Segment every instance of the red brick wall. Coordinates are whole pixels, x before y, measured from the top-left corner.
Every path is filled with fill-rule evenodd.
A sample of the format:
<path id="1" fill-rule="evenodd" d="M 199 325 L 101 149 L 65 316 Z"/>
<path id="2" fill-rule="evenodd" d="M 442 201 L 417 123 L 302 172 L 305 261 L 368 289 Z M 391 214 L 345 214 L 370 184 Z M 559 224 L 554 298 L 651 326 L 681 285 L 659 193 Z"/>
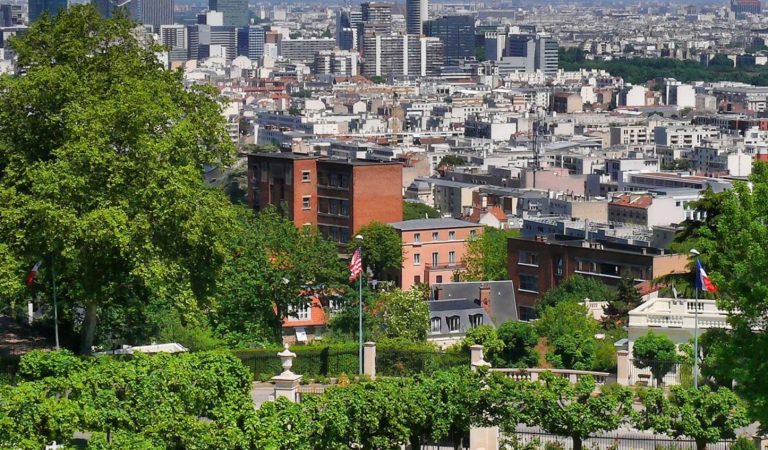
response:
<path id="1" fill-rule="evenodd" d="M 293 209 L 292 220 L 298 228 L 308 223 L 313 226 L 317 226 L 317 213 L 318 209 L 317 190 L 317 172 L 315 160 L 296 160 L 293 165 Z M 303 196 L 310 196 L 310 209 L 306 210 L 303 209 Z M 310 177 L 309 181 L 303 181 L 303 171 L 309 171 Z"/>
<path id="2" fill-rule="evenodd" d="M 398 164 L 378 164 L 374 165 L 357 165 L 353 168 L 351 213 L 353 233 L 369 223 L 376 221 L 385 223 L 402 221 L 403 213 L 402 180 L 402 166 Z"/>

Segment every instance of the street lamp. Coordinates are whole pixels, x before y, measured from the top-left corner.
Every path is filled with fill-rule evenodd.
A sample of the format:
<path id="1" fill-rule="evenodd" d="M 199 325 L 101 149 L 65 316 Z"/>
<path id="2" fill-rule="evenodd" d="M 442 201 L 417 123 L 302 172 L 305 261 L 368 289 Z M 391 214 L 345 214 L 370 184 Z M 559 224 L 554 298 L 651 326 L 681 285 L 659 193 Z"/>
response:
<path id="1" fill-rule="evenodd" d="M 698 389 L 699 366 L 698 361 L 699 357 L 698 340 L 699 305 L 698 294 L 699 280 L 698 265 L 694 269 L 694 290 L 695 294 L 694 299 L 694 324 L 695 322 L 694 331 L 694 364 L 693 369 L 694 387 Z M 700 252 L 695 249 L 691 249 L 689 252 L 692 257 L 698 259 Z"/>
<path id="2" fill-rule="evenodd" d="M 362 375 L 363 373 L 363 318 L 362 295 L 362 281 L 363 275 L 361 270 L 359 277 L 359 374 Z M 362 248 L 363 236 L 359 234 L 354 237 L 357 243 L 357 248 L 359 252 L 359 256 L 362 264 Z"/>

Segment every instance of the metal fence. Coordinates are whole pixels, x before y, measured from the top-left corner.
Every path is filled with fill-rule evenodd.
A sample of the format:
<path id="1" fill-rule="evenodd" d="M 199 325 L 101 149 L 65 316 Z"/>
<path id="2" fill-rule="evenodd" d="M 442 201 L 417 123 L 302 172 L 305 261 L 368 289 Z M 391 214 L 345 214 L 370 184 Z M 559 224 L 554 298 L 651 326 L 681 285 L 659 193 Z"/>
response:
<path id="1" fill-rule="evenodd" d="M 455 367 L 470 367 L 470 358 L 469 354 L 462 352 L 420 351 L 414 351 L 407 349 L 377 349 L 376 358 L 376 369 L 377 375 L 390 376 L 407 376 L 422 373 L 433 373 L 437 371 L 449 369 Z"/>
<path id="2" fill-rule="evenodd" d="M 660 387 L 692 383 L 692 369 L 690 365 L 673 361 L 640 361 L 629 359 L 629 384 Z"/>
<path id="3" fill-rule="evenodd" d="M 295 351 L 299 354 L 293 361 L 292 371 L 302 375 L 307 379 L 326 377 L 337 377 L 342 374 L 352 375 L 357 374 L 359 366 L 359 355 L 357 350 L 323 348 L 318 350 L 306 351 Z M 241 360 L 252 372 L 255 380 L 265 381 L 282 372 L 281 361 L 274 352 L 263 353 L 246 353 L 238 354 Z"/>
<path id="4" fill-rule="evenodd" d="M 582 442 L 582 449 L 610 450 L 696 450 L 696 444 L 694 440 L 688 439 L 675 439 L 665 435 L 659 435 L 627 430 L 592 436 Z M 518 429 L 514 434 L 502 435 L 500 439 L 500 448 L 516 450 L 552 449 L 573 450 L 573 444 L 572 439 L 543 432 L 528 429 L 522 430 Z M 734 441 L 722 441 L 707 445 L 707 450 L 729 450 Z"/>

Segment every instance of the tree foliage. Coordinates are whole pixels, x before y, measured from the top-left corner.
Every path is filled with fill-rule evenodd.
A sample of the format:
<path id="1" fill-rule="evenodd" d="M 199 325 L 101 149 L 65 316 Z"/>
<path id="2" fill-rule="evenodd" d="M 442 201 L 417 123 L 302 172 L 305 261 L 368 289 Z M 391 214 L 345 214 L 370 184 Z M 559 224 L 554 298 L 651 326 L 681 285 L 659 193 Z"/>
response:
<path id="1" fill-rule="evenodd" d="M 596 385 L 595 380 L 588 376 L 580 377 L 578 383 L 572 384 L 565 378 L 556 376 L 550 372 L 546 372 L 541 375 L 543 383 L 539 389 L 533 389 L 529 400 L 532 413 L 528 415 L 529 425 L 537 425 L 551 433 L 572 438 L 574 450 L 580 450 L 584 439 L 593 433 L 614 430 L 624 422 L 632 408 L 632 395 L 628 388 L 618 388 L 603 392 L 599 395 L 593 395 Z"/>
<path id="2" fill-rule="evenodd" d="M 540 315 L 547 307 L 556 305 L 563 302 L 582 302 L 587 298 L 594 301 L 608 301 L 613 299 L 614 294 L 609 287 L 600 281 L 590 277 L 584 277 L 578 274 L 574 274 L 567 278 L 556 287 L 548 291 L 541 296 L 536 305 L 538 311 Z"/>
<path id="3" fill-rule="evenodd" d="M 427 218 L 436 218 L 440 217 L 440 213 L 434 208 L 426 204 L 415 202 L 405 201 L 403 204 L 403 220 L 417 220 Z"/>
<path id="4" fill-rule="evenodd" d="M 630 276 L 624 276 L 620 281 L 614 294 L 608 300 L 608 305 L 604 309 L 605 317 L 602 324 L 607 328 L 621 328 L 627 324 L 629 311 L 637 307 L 642 302 L 642 297 L 635 286 L 634 279 Z"/>
<path id="5" fill-rule="evenodd" d="M 397 289 L 381 293 L 375 301 L 374 310 L 377 320 L 378 329 L 374 335 L 374 339 L 403 339 L 407 341 L 425 341 L 430 324 L 429 319 L 429 306 L 421 297 L 421 293 L 415 289 L 408 291 Z"/>
<path id="6" fill-rule="evenodd" d="M 470 238 L 464 260 L 467 269 L 459 275 L 462 281 L 496 281 L 508 279 L 507 262 L 508 249 L 507 242 L 508 238 L 519 236 L 519 230 L 501 230 L 490 227 L 485 227 L 482 233 Z"/>
<path id="7" fill-rule="evenodd" d="M 736 389 L 748 399 L 754 419 L 768 422 L 768 386 L 764 381 L 768 374 L 768 367 L 764 363 L 768 358 L 768 334 L 763 320 L 768 314 L 768 282 L 763 275 L 768 269 L 768 229 L 765 225 L 765 219 L 768 215 L 768 204 L 765 199 L 768 194 L 768 164 L 756 161 L 750 178 L 751 186 L 737 181 L 732 189 L 720 193 L 706 192 L 697 207 L 707 213 L 706 221 L 695 226 L 687 227 L 676 250 L 686 251 L 693 246 L 701 252 L 701 259 L 714 283 L 718 286 L 718 306 L 730 313 L 728 321 L 732 328 L 731 332 L 723 336 L 722 347 L 713 354 L 719 359 L 717 376 L 720 380 L 731 379 L 736 381 Z"/>
<path id="8" fill-rule="evenodd" d="M 370 270 L 373 274 L 374 279 L 381 280 L 385 279 L 387 270 L 399 270 L 402 266 L 403 259 L 402 246 L 402 242 L 399 234 L 392 226 L 378 222 L 372 222 L 367 225 L 360 228 L 358 234 L 363 236 L 362 247 L 363 265 L 365 269 Z M 347 247 L 349 252 L 352 253 L 358 244 L 355 240 L 350 240 Z"/>
<path id="9" fill-rule="evenodd" d="M 651 372 L 659 387 L 663 382 L 663 378 L 675 365 L 679 360 L 675 344 L 670 338 L 665 335 L 649 332 L 649 333 L 636 339 L 634 343 L 633 352 L 634 359 L 633 364 L 639 368 L 648 368 Z"/>
<path id="10" fill-rule="evenodd" d="M 567 368 L 583 370 L 591 370 L 594 362 L 597 343 L 595 338 L 598 328 L 597 321 L 590 315 L 583 304 L 572 302 L 563 302 L 547 308 L 535 325 L 539 335 L 546 337 L 549 347 L 547 359 L 552 365 L 558 368 Z"/>
<path id="11" fill-rule="evenodd" d="M 92 6 L 76 6 L 60 13 L 55 20 L 45 16 L 11 42 L 23 75 L 0 77 L 0 241 L 4 242 L 2 262 L 30 267 L 37 260 L 46 259 L 46 271 L 55 263 L 65 324 L 74 322 L 73 310 L 84 308 L 81 350 L 88 353 L 95 338 L 106 333 L 142 338 L 157 330 L 152 328 L 156 310 L 177 311 L 188 319 L 208 301 L 226 253 L 226 239 L 233 227 L 234 214 L 222 194 L 203 186 L 201 165 L 228 162 L 233 153 L 214 90 L 198 87 L 185 89 L 178 72 L 166 71 L 157 60 L 154 46 L 138 41 L 132 23 L 123 19 L 103 20 Z M 19 268 L 4 266 L 0 275 L 13 276 Z M 47 283 L 35 288 L 50 299 Z M 5 278 L 0 286 L 14 286 Z M 42 273 L 40 279 L 50 278 L 50 273 Z"/>
<path id="12" fill-rule="evenodd" d="M 745 405 L 733 392 L 725 388 L 712 391 L 707 385 L 697 389 L 673 386 L 668 397 L 660 389 L 650 389 L 644 392 L 641 398 L 644 408 L 636 415 L 635 422 L 640 429 L 649 429 L 676 437 L 684 436 L 696 440 L 697 450 L 704 450 L 708 444 L 735 438 L 735 430 L 750 423 Z"/>

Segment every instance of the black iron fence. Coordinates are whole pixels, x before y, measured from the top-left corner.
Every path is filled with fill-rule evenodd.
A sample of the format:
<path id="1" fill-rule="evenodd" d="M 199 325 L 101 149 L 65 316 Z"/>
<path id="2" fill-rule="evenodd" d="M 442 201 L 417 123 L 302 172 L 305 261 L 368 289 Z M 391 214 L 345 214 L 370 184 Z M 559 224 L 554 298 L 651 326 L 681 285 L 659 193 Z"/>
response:
<path id="1" fill-rule="evenodd" d="M 681 363 L 676 361 L 651 361 L 637 360 L 629 359 L 629 385 L 636 385 L 660 387 L 683 384 L 683 385 L 692 384 L 692 368 L 690 364 Z"/>
<path id="2" fill-rule="evenodd" d="M 303 375 L 305 379 L 320 379 L 324 377 L 337 377 L 343 374 L 350 376 L 357 374 L 359 369 L 359 353 L 357 349 L 335 349 L 327 347 L 306 351 L 301 351 L 293 361 L 293 366 L 291 370 L 295 373 Z M 266 381 L 283 371 L 280 359 L 273 350 L 269 352 L 249 352 L 237 353 L 241 360 L 252 372 L 255 380 Z"/>
<path id="3" fill-rule="evenodd" d="M 681 438 L 675 439 L 668 436 L 645 433 L 628 430 L 592 436 L 582 441 L 582 448 L 587 450 L 591 449 L 600 450 L 696 450 L 696 444 L 694 440 Z M 573 442 L 571 438 L 550 434 L 542 431 L 526 430 L 519 430 L 514 433 L 502 435 L 500 439 L 500 448 L 518 450 L 546 449 L 551 450 L 574 450 Z M 729 450 L 734 441 L 727 440 L 706 445 L 708 450 Z"/>
<path id="4" fill-rule="evenodd" d="M 463 352 L 417 351 L 406 349 L 393 348 L 391 349 L 377 349 L 376 358 L 376 367 L 377 375 L 388 376 L 407 376 L 422 373 L 432 373 L 439 371 L 461 366 L 466 367 L 470 367 L 470 355 Z"/>

